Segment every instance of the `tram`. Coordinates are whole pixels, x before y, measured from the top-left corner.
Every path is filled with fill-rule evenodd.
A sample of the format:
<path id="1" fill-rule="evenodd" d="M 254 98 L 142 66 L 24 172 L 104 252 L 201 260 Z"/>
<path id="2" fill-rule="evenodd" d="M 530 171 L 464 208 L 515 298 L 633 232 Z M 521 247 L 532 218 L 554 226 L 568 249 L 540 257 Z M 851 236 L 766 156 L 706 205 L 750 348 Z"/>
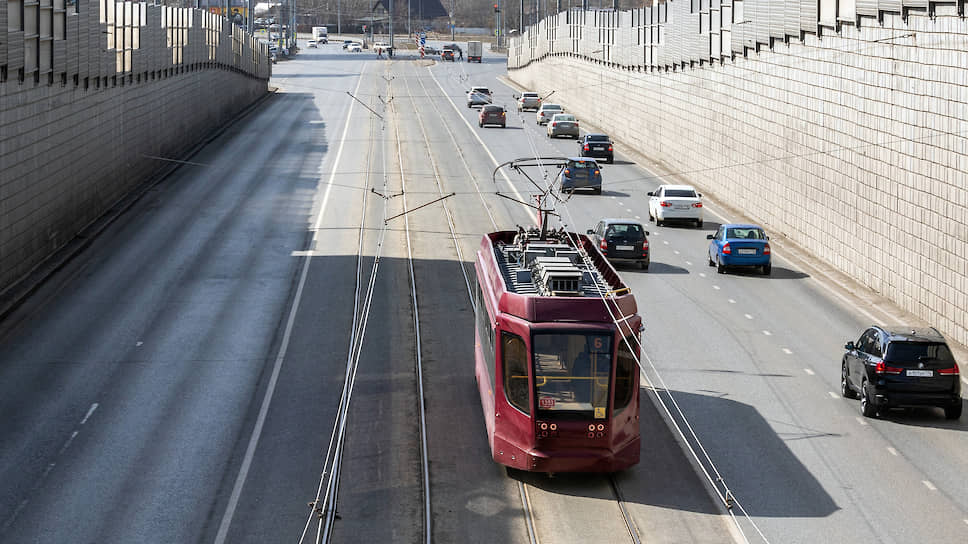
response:
<path id="1" fill-rule="evenodd" d="M 491 232 L 483 237 L 476 259 L 476 375 L 491 452 L 495 462 L 521 470 L 537 472 L 615 472 L 636 464 L 640 459 L 638 341 L 642 325 L 634 297 L 612 267 L 584 235 L 559 231 L 527 230 Z"/>

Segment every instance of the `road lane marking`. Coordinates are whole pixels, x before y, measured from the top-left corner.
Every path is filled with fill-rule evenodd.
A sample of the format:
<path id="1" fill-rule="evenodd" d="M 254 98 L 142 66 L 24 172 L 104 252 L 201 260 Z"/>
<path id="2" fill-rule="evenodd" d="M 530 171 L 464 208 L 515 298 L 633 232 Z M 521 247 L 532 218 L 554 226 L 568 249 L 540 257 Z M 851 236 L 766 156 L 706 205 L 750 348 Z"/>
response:
<path id="1" fill-rule="evenodd" d="M 805 373 L 812 376 L 816 374 L 815 373 L 812 369 L 808 368 L 805 368 L 803 369 Z"/>
<path id="2" fill-rule="evenodd" d="M 142 341 L 138 341 L 137 343 L 136 341 L 136 347 L 139 347 L 143 345 L 143 342 Z"/>
<path id="3" fill-rule="evenodd" d="M 860 424 L 863 426 L 867 426 L 868 424 L 865 420 L 860 417 L 855 417 L 855 418 L 858 422 Z"/>
<path id="4" fill-rule="evenodd" d="M 931 482 L 927 480 L 923 480 L 922 482 L 929 490 L 933 491 L 937 491 L 937 489 L 935 485 Z"/>
<path id="5" fill-rule="evenodd" d="M 832 398 L 837 399 L 839 398 L 839 394 L 838 396 L 835 392 L 832 392 L 828 391 L 828 396 L 829 394 Z"/>
<path id="6" fill-rule="evenodd" d="M 763 330 L 762 333 L 767 336 L 771 336 L 773 334 L 768 330 Z"/>
<path id="7" fill-rule="evenodd" d="M 704 278 L 705 276 L 706 278 L 706 274 L 701 272 L 700 274 L 699 272 L 699 276 Z"/>
<path id="8" fill-rule="evenodd" d="M 728 299 L 728 302 L 732 304 L 734 304 L 737 302 L 733 299 Z"/>
<path id="9" fill-rule="evenodd" d="M 668 245 L 669 245 L 669 243 L 666 239 L 665 241 L 664 239 L 663 244 Z M 676 253 L 678 253 L 677 251 Z"/>
<path id="10" fill-rule="evenodd" d="M 308 255 L 303 258 L 303 266 L 280 344 L 253 429 L 215 538 L 215 544 L 224 544 L 248 474 L 252 464 L 279 377 L 282 365 L 287 353 L 298 310 L 307 279 L 309 267 L 312 260 Z M 314 222 L 314 242 L 319 233 L 330 195 L 339 166 L 356 101 L 351 99 L 346 119 L 325 193 Z M 354 94 L 358 96 L 366 65 L 364 64 Z"/>
<path id="11" fill-rule="evenodd" d="M 789 355 L 793 353 L 792 352 L 790 349 L 786 348 L 782 348 L 782 350 L 784 353 Z"/>
<path id="12" fill-rule="evenodd" d="M 752 320 L 753 318 L 753 316 L 749 314 L 744 314 L 744 317 L 749 320 Z"/>
<path id="13" fill-rule="evenodd" d="M 62 455 L 69 447 L 73 441 L 80 432 L 75 430 L 66 441 L 64 445 L 63 445 L 57 455 Z"/>
<path id="14" fill-rule="evenodd" d="M 80 425 L 84 425 L 89 419 L 96 410 L 100 404 L 94 402 L 89 408 L 83 419 L 81 420 Z"/>
<path id="15" fill-rule="evenodd" d="M 677 250 L 674 250 L 674 254 L 678 255 L 681 253 Z"/>
<path id="16" fill-rule="evenodd" d="M 892 447 L 886 447 L 887 451 L 894 456 L 899 456 L 899 455 L 896 449 Z"/>
<path id="17" fill-rule="evenodd" d="M 693 263 L 690 261 L 685 261 L 685 263 L 686 265 L 691 266 Z"/>
<path id="18" fill-rule="evenodd" d="M 633 217 L 635 217 L 635 219 L 639 220 L 637 219 L 641 219 L 641 217 L 637 215 Z"/>
<path id="19" fill-rule="evenodd" d="M 711 287 L 715 290 L 720 290 L 720 287 L 718 285 L 714 285 Z"/>

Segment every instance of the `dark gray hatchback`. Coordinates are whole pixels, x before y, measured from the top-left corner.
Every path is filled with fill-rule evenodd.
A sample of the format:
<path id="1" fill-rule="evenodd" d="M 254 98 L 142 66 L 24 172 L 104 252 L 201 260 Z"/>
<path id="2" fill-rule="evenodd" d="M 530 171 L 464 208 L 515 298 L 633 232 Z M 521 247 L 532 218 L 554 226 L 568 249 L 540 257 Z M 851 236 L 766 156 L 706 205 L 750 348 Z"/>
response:
<path id="1" fill-rule="evenodd" d="M 650 256 L 648 234 L 641 223 L 632 219 L 603 219 L 598 222 L 595 229 L 586 231 L 590 239 L 610 262 L 617 263 L 633 263 L 638 264 L 640 268 L 647 270 L 650 264 Z"/>
<path id="2" fill-rule="evenodd" d="M 935 328 L 911 328 L 873 326 L 864 331 L 857 342 L 847 342 L 842 362 L 842 395 L 847 398 L 861 398 L 861 411 L 865 417 L 874 417 L 890 407 L 934 406 L 942 408 L 947 419 L 959 419 L 962 412 L 961 385 L 959 368 L 943 336 Z"/>

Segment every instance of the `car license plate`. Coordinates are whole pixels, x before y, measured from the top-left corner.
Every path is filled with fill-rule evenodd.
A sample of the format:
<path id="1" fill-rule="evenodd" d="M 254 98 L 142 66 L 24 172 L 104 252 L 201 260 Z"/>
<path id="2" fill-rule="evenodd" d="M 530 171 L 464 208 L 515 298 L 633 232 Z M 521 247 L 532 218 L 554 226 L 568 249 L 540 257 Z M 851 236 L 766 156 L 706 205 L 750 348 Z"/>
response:
<path id="1" fill-rule="evenodd" d="M 907 370 L 906 372 L 907 376 L 912 377 L 933 377 L 933 370 Z"/>
<path id="2" fill-rule="evenodd" d="M 738 253 L 744 255 L 754 255 L 758 252 L 757 251 L 756 249 L 746 248 L 740 248 L 742 249 L 738 249 Z"/>
<path id="3" fill-rule="evenodd" d="M 596 150 L 604 150 L 604 147 L 602 146 L 593 146 L 593 149 Z"/>
<path id="4" fill-rule="evenodd" d="M 691 207 L 687 205 L 678 205 L 674 207 L 676 208 L 674 209 L 683 210 L 687 210 Z"/>
<path id="5" fill-rule="evenodd" d="M 622 245 L 618 245 L 617 247 L 616 245 L 616 250 L 623 251 L 632 251 L 634 250 L 634 246 Z"/>

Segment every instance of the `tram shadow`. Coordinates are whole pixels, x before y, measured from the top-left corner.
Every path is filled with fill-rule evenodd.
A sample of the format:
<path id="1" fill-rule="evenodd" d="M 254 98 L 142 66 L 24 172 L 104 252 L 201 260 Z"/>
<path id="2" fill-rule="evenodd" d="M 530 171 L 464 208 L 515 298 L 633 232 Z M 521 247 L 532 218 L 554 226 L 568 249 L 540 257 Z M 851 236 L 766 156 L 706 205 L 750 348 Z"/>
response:
<path id="1" fill-rule="evenodd" d="M 825 444 L 839 436 L 813 429 L 795 428 L 785 437 L 781 437 L 753 406 L 718 396 L 673 391 L 673 396 L 686 415 L 720 474 L 724 475 L 732 493 L 752 515 L 768 517 L 826 517 L 839 509 L 832 498 L 787 446 L 787 441 L 820 440 Z M 663 411 L 649 400 L 649 393 L 643 390 L 640 414 L 641 456 L 639 464 L 613 476 L 626 502 L 634 511 L 649 518 L 648 524 L 705 523 L 704 516 L 723 513 L 722 506 L 712 499 L 705 476 L 698 472 L 689 453 L 674 434 Z M 557 474 L 551 477 L 545 474 L 508 471 L 513 478 L 552 493 L 612 499 L 606 476 L 599 474 Z M 649 512 L 672 518 L 659 522 Z M 691 438 L 689 443 L 698 450 Z"/>

